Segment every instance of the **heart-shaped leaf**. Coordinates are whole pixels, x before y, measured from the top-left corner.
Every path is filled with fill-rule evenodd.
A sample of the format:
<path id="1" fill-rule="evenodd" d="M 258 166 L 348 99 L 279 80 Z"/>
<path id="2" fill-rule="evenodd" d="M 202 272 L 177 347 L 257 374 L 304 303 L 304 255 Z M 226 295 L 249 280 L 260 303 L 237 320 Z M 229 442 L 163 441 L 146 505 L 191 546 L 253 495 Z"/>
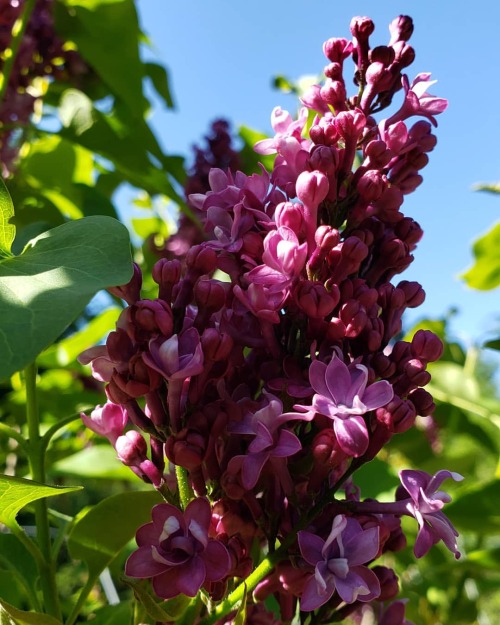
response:
<path id="1" fill-rule="evenodd" d="M 0 375 L 0 379 L 6 378 L 35 360 L 37 355 L 57 339 L 66 328 L 78 315 L 96 292 L 104 288 L 127 283 L 132 275 L 129 235 L 125 227 L 115 219 L 103 216 L 93 216 L 64 224 L 42 234 L 32 241 L 20 256 L 7 258 L 0 261 Z"/>
<path id="2" fill-rule="evenodd" d="M 9 223 L 10 219 L 14 216 L 14 207 L 9 193 L 2 179 L 0 177 L 0 257 L 7 257 L 11 256 L 11 247 L 15 237 L 15 226 Z"/>
<path id="3" fill-rule="evenodd" d="M 26 479 L 10 476 L 0 475 L 0 522 L 11 528 L 16 523 L 15 519 L 19 511 L 28 504 L 39 499 L 72 492 L 83 489 L 79 486 L 75 487 L 62 487 L 50 486 Z"/>

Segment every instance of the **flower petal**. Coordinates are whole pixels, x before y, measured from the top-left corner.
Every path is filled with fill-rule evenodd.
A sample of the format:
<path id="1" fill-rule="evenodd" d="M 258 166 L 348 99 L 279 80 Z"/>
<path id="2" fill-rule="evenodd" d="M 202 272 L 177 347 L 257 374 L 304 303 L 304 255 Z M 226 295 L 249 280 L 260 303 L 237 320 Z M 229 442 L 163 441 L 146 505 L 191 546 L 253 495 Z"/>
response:
<path id="1" fill-rule="evenodd" d="M 333 576 L 329 577 L 324 592 L 322 592 L 314 576 L 312 576 L 305 585 L 300 602 L 300 609 L 304 611 L 313 611 L 328 601 L 332 596 L 335 590 L 335 580 Z"/>
<path id="2" fill-rule="evenodd" d="M 151 546 L 147 547 L 145 546 L 139 548 L 130 555 L 125 566 L 125 574 L 131 577 L 142 578 L 149 578 L 154 577 L 164 572 L 166 568 L 165 564 L 160 563 L 153 558 Z"/>
<path id="3" fill-rule="evenodd" d="M 206 569 L 206 580 L 210 582 L 217 581 L 225 577 L 229 572 L 231 568 L 231 559 L 225 546 L 221 542 L 211 539 L 208 543 L 207 547 L 200 556 L 205 563 Z"/>
<path id="4" fill-rule="evenodd" d="M 394 393 L 392 385 L 387 380 L 383 380 L 374 383 L 367 387 L 362 396 L 362 401 L 366 408 L 366 411 L 372 410 L 383 406 L 393 399 Z"/>
<path id="5" fill-rule="evenodd" d="M 355 415 L 351 415 L 345 418 L 337 417 L 334 420 L 334 429 L 339 445 L 344 452 L 353 457 L 358 457 L 364 454 L 368 447 L 369 441 L 369 437 L 366 425 L 363 417 Z"/>
<path id="6" fill-rule="evenodd" d="M 297 533 L 299 547 L 303 558 L 311 565 L 314 566 L 319 562 L 323 560 L 322 550 L 325 544 L 324 540 L 318 536 L 306 531 L 302 530 Z"/>

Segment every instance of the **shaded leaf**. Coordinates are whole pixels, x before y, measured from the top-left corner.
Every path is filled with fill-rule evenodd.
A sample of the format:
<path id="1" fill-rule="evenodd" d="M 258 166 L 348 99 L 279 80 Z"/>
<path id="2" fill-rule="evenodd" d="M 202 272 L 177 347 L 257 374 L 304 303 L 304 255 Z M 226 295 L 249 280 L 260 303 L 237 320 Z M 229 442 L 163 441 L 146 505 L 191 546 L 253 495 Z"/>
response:
<path id="1" fill-rule="evenodd" d="M 16 231 L 15 226 L 10 223 L 11 218 L 14 216 L 14 207 L 9 193 L 2 179 L 0 177 L 0 257 L 5 256 L 11 256 L 11 248 L 15 237 Z"/>
<path id="2" fill-rule="evenodd" d="M 61 621 L 58 620 L 51 616 L 35 612 L 28 612 L 20 610 L 4 601 L 4 600 L 0 598 L 0 625 L 61 625 Z"/>
<path id="3" fill-rule="evenodd" d="M 63 487 L 51 486 L 25 479 L 11 476 L 0 475 L 0 521 L 10 528 L 16 524 L 15 520 L 19 511 L 31 502 L 48 497 L 54 496 L 81 490 L 81 486 L 73 487 Z"/>
<path id="4" fill-rule="evenodd" d="M 497 339 L 491 340 L 490 340 L 484 343 L 484 347 L 490 349 L 500 351 L 500 338 Z"/>
<path id="5" fill-rule="evenodd" d="M 500 285 L 500 223 L 497 223 L 483 236 L 474 242 L 473 251 L 475 258 L 475 264 L 467 271 L 461 276 L 470 287 L 482 290 L 490 290 L 495 288 Z"/>
<path id="6" fill-rule="evenodd" d="M 52 470 L 59 474 L 98 479 L 111 479 L 131 481 L 137 484 L 137 476 L 117 459 L 116 452 L 110 445 L 106 444 L 89 447 L 57 462 L 52 466 Z"/>
<path id="7" fill-rule="evenodd" d="M 162 501 L 161 496 L 155 491 L 143 491 L 139 492 L 124 492 L 110 497 L 100 502 L 89 510 L 75 522 L 68 538 L 68 548 L 73 559 L 86 561 L 91 576 L 97 576 L 108 566 L 134 536 L 138 528 L 143 524 L 151 520 L 151 510 L 154 505 Z"/>
<path id="8" fill-rule="evenodd" d="M 184 595 L 180 595 L 169 601 L 159 601 L 150 590 L 150 581 L 142 580 L 123 579 L 125 583 L 132 588 L 135 596 L 151 619 L 155 621 L 162 622 L 171 621 L 181 616 L 184 612 L 191 601 L 190 598 Z"/>
<path id="9" fill-rule="evenodd" d="M 253 147 L 257 142 L 269 138 L 265 134 L 245 126 L 239 126 L 238 136 L 243 140 L 244 145 L 239 154 L 242 165 L 242 170 L 247 173 L 260 172 L 259 163 L 261 163 L 269 172 L 273 167 L 275 158 L 275 154 L 265 155 L 258 154 L 254 151 Z"/>
<path id="10" fill-rule="evenodd" d="M 458 529 L 470 530 L 482 533 L 496 533 L 500 531 L 500 509 L 498 505 L 500 498 L 500 480 L 496 480 L 484 485 L 475 486 L 473 490 L 462 494 L 457 499 L 446 506 L 446 514 L 452 521 Z"/>
<path id="11" fill-rule="evenodd" d="M 132 274 L 129 237 L 127 230 L 121 223 L 109 217 L 95 216 L 67 223 L 44 233 L 32 241 L 21 256 L 0 260 L 0 350 L 3 356 L 0 362 L 0 380 L 21 369 L 34 360 L 39 353 L 54 341 L 79 314 L 97 291 L 104 288 L 127 283 Z"/>

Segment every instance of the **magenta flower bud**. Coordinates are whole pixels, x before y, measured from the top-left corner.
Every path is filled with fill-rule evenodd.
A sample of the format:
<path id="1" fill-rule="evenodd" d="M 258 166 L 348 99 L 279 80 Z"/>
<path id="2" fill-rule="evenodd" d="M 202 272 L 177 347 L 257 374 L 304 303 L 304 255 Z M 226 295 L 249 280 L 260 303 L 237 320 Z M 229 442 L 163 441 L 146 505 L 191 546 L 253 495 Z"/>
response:
<path id="1" fill-rule="evenodd" d="M 344 241 L 342 245 L 342 257 L 348 259 L 354 263 L 360 264 L 368 255 L 369 251 L 368 247 L 359 239 L 357 237 L 351 236 Z"/>
<path id="2" fill-rule="evenodd" d="M 388 46 L 380 45 L 370 50 L 369 57 L 371 63 L 381 63 L 386 67 L 390 65 L 394 62 L 395 58 L 395 53 L 393 48 Z"/>
<path id="3" fill-rule="evenodd" d="M 374 32 L 375 26 L 371 18 L 367 17 L 362 17 L 358 16 L 352 18 L 350 25 L 350 30 L 352 34 L 357 40 L 359 42 L 367 42 L 370 35 Z"/>
<path id="4" fill-rule="evenodd" d="M 216 269 L 217 261 L 217 257 L 215 251 L 211 248 L 201 245 L 196 245 L 189 250 L 186 255 L 186 265 L 191 269 L 195 271 L 200 275 L 208 274 Z"/>
<path id="5" fill-rule="evenodd" d="M 413 33 L 414 27 L 412 18 L 408 16 L 404 15 L 400 15 L 391 22 L 389 26 L 389 30 L 391 35 L 391 39 L 389 45 L 392 45 L 398 41 L 408 41 Z"/>
<path id="6" fill-rule="evenodd" d="M 393 47 L 396 57 L 396 61 L 400 69 L 407 67 L 413 63 L 415 59 L 415 51 L 413 47 L 409 45 L 404 42 L 400 41 L 395 43 Z"/>
<path id="7" fill-rule="evenodd" d="M 346 328 L 344 324 L 341 319 L 337 318 L 333 318 L 329 323 L 327 329 L 327 338 L 332 341 L 340 340 L 344 338 L 346 334 Z"/>
<path id="8" fill-rule="evenodd" d="M 316 463 L 321 466 L 325 466 L 329 470 L 333 469 L 338 466 L 348 458 L 347 454 L 342 451 L 337 441 L 337 438 L 333 429 L 328 428 L 320 431 L 314 438 L 311 445 L 312 454 Z"/>
<path id="9" fill-rule="evenodd" d="M 436 136 L 432 134 L 432 127 L 430 123 L 424 120 L 418 120 L 411 128 L 409 132 L 409 138 L 411 142 L 416 142 L 421 150 L 425 152 L 432 151 L 437 142 Z"/>
<path id="10" fill-rule="evenodd" d="M 335 148 L 339 138 L 339 134 L 335 124 L 335 117 L 329 110 L 319 121 L 316 125 L 312 126 L 310 133 L 311 138 L 315 143 L 327 145 Z M 321 131 L 320 133 L 316 138 L 316 131 Z"/>
<path id="11" fill-rule="evenodd" d="M 431 377 L 430 373 L 425 370 L 425 365 L 420 359 L 415 358 L 409 360 L 405 365 L 404 372 L 408 378 L 412 385 L 419 386 L 424 386 L 430 382 Z"/>
<path id="12" fill-rule="evenodd" d="M 411 352 L 413 356 L 427 362 L 433 362 L 438 360 L 442 355 L 444 348 L 441 339 L 432 332 L 427 330 L 418 330 L 413 337 L 411 344 Z"/>
<path id="13" fill-rule="evenodd" d="M 211 311 L 216 311 L 221 309 L 225 302 L 226 294 L 224 287 L 221 282 L 211 279 L 207 280 L 198 280 L 194 288 L 194 293 L 196 302 L 199 308 L 208 309 Z"/>
<path id="14" fill-rule="evenodd" d="M 316 145 L 311 151 L 308 163 L 311 170 L 317 170 L 323 173 L 327 176 L 331 176 L 336 173 L 339 161 L 338 152 L 335 148 L 324 145 Z"/>
<path id="15" fill-rule="evenodd" d="M 392 154 L 383 140 L 373 140 L 368 143 L 364 149 L 364 155 L 368 160 L 367 166 L 376 169 L 380 169 L 386 166 L 392 158 Z"/>
<path id="16" fill-rule="evenodd" d="M 153 265 L 152 274 L 153 279 L 159 286 L 159 297 L 165 301 L 170 302 L 172 298 L 172 289 L 180 281 L 182 265 L 178 259 L 170 260 L 163 258 Z"/>
<path id="17" fill-rule="evenodd" d="M 429 392 L 422 388 L 417 388 L 409 394 L 409 398 L 414 405 L 416 410 L 417 414 L 423 417 L 430 416 L 433 414 L 436 407 L 432 396 Z"/>
<path id="18" fill-rule="evenodd" d="M 98 435 L 106 437 L 113 445 L 117 438 L 122 435 L 128 420 L 128 416 L 127 412 L 122 406 L 108 401 L 104 406 L 97 405 L 88 418 L 84 413 L 80 414 L 82 420 L 87 427 Z"/>
<path id="19" fill-rule="evenodd" d="M 114 445 L 119 459 L 127 466 L 137 466 L 147 459 L 147 444 L 143 436 L 135 430 L 130 430 L 123 435 L 118 437 Z"/>
<path id="20" fill-rule="evenodd" d="M 346 39 L 342 38 L 329 38 L 323 45 L 323 51 L 328 60 L 334 63 L 340 63 L 352 53 L 353 47 L 352 43 Z"/>
<path id="21" fill-rule="evenodd" d="M 423 235 L 423 230 L 417 222 L 411 218 L 405 217 L 396 224 L 394 230 L 397 236 L 407 244 L 407 245 L 414 246 L 420 241 Z"/>
<path id="22" fill-rule="evenodd" d="M 395 395 L 393 399 L 384 406 L 376 409 L 376 419 L 385 426 L 392 432 L 400 433 L 408 430 L 414 424 L 416 416 L 416 411 L 414 406 L 411 401 L 404 400 Z"/>
<path id="23" fill-rule="evenodd" d="M 125 331 L 119 328 L 117 330 L 110 332 L 106 340 L 106 345 L 108 356 L 114 363 L 121 362 L 126 362 L 130 360 L 135 353 L 135 349 L 131 339 Z M 124 312 L 130 310 L 126 308 Z"/>
<path id="24" fill-rule="evenodd" d="M 318 247 L 326 251 L 330 251 L 334 247 L 338 245 L 340 238 L 340 234 L 338 230 L 331 227 L 327 225 L 322 225 L 317 228 L 315 235 L 315 241 Z"/>
<path id="25" fill-rule="evenodd" d="M 109 292 L 117 297 L 126 301 L 129 305 L 133 304 L 140 299 L 140 293 L 142 285 L 142 273 L 140 267 L 135 263 L 133 263 L 133 275 L 130 281 L 125 285 L 117 287 L 108 288 Z"/>
<path id="26" fill-rule="evenodd" d="M 380 172 L 376 170 L 369 170 L 363 174 L 357 183 L 357 189 L 360 196 L 365 202 L 372 202 L 378 200 L 384 191 L 387 184 Z"/>
<path id="27" fill-rule="evenodd" d="M 222 333 L 218 330 L 214 328 L 206 328 L 201 337 L 201 343 L 203 350 L 205 360 L 217 362 L 225 360 L 229 357 L 234 346 L 234 342 L 230 335 Z"/>
<path id="28" fill-rule="evenodd" d="M 394 79 L 392 72 L 380 61 L 372 61 L 368 67 L 365 76 L 366 82 L 375 93 L 378 93 L 389 89 Z"/>
<path id="29" fill-rule="evenodd" d="M 190 471 L 197 469 L 201 466 L 205 454 L 206 444 L 205 438 L 198 433 L 185 428 L 176 434 L 169 437 L 165 446 L 165 452 L 168 459 L 174 464 L 185 468 Z"/>
<path id="30" fill-rule="evenodd" d="M 344 82 L 339 80 L 332 80 L 328 78 L 325 83 L 325 85 L 321 87 L 320 94 L 324 101 L 332 106 L 336 109 L 341 108 L 345 108 L 344 102 L 345 102 L 347 96 Z"/>
<path id="31" fill-rule="evenodd" d="M 377 353 L 372 359 L 370 363 L 374 370 L 377 376 L 381 378 L 387 379 L 391 377 L 395 374 L 396 370 L 396 365 L 389 357 L 382 353 Z"/>
<path id="32" fill-rule="evenodd" d="M 301 282 L 296 292 L 297 303 L 307 316 L 313 319 L 323 319 L 331 313 L 339 302 L 340 296 L 338 287 L 331 291 L 327 291 L 322 283 L 314 283 L 307 281 Z"/>
<path id="33" fill-rule="evenodd" d="M 112 377 L 105 389 L 106 394 L 108 398 L 112 403 L 119 404 L 123 405 L 130 401 L 131 397 L 129 394 L 122 390 L 120 386 L 116 383 L 116 379 L 118 374 L 114 373 Z"/>
<path id="34" fill-rule="evenodd" d="M 346 331 L 346 336 L 350 338 L 355 338 L 361 333 L 367 324 L 368 320 L 367 314 L 357 300 L 351 300 L 342 306 L 339 317 L 345 325 Z"/>
<path id="35" fill-rule="evenodd" d="M 140 300 L 130 308 L 130 314 L 133 321 L 131 322 L 150 335 L 155 334 L 160 334 L 166 337 L 171 336 L 173 329 L 173 318 L 172 311 L 168 303 L 158 299 L 156 300 Z"/>
<path id="36" fill-rule="evenodd" d="M 338 62 L 333 62 L 324 67 L 324 73 L 326 77 L 332 80 L 342 80 L 342 64 Z"/>
<path id="37" fill-rule="evenodd" d="M 328 180 L 324 174 L 318 171 L 309 172 L 305 171 L 298 176 L 296 186 L 297 196 L 306 207 L 317 207 L 325 198 L 328 192 L 329 188 Z M 317 223 L 309 224 L 316 230 Z"/>
<path id="38" fill-rule="evenodd" d="M 304 220 L 303 207 L 296 203 L 288 202 L 282 202 L 275 208 L 274 218 L 277 228 L 284 226 L 289 228 L 295 232 L 298 236 L 302 232 L 304 224 Z"/>
<path id="39" fill-rule="evenodd" d="M 342 138 L 346 141 L 357 143 L 357 142 L 366 126 L 366 118 L 363 112 L 359 108 L 352 111 L 341 111 L 335 118 L 335 127 Z"/>
<path id="40" fill-rule="evenodd" d="M 371 569 L 376 575 L 380 582 L 381 592 L 378 601 L 386 601 L 393 598 L 399 594 L 399 588 L 398 577 L 393 570 L 385 566 L 375 565 Z"/>

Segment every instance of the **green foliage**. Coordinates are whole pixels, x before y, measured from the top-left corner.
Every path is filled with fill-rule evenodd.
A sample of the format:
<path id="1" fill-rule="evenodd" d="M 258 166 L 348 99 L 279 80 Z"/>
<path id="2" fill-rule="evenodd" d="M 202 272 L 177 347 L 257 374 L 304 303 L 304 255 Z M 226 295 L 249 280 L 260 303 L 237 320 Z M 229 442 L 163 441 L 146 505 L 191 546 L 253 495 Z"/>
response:
<path id="1" fill-rule="evenodd" d="M 475 242 L 473 246 L 473 250 L 475 258 L 475 264 L 461 276 L 470 287 L 482 290 L 490 290 L 500 286 L 500 222 L 489 231 Z"/>
<path id="2" fill-rule="evenodd" d="M 11 247 L 15 237 L 15 226 L 10 223 L 10 221 L 14 215 L 14 209 L 11 198 L 2 179 L 0 179 L 0 257 L 9 257 L 11 254 Z"/>
<path id="3" fill-rule="evenodd" d="M 39 613 L 22 611 L 4 601 L 0 597 L 0 625 L 61 625 L 60 621 L 48 615 Z"/>
<path id="4" fill-rule="evenodd" d="M 32 241 L 20 256 L 0 260 L 0 316 L 2 320 L 0 339 L 0 348 L 4 356 L 0 364 L 0 379 L 11 375 L 33 361 L 40 352 L 51 344 L 75 319 L 96 292 L 103 288 L 126 283 L 132 274 L 127 230 L 117 221 L 107 217 L 95 216 L 64 224 L 41 235 Z"/>

